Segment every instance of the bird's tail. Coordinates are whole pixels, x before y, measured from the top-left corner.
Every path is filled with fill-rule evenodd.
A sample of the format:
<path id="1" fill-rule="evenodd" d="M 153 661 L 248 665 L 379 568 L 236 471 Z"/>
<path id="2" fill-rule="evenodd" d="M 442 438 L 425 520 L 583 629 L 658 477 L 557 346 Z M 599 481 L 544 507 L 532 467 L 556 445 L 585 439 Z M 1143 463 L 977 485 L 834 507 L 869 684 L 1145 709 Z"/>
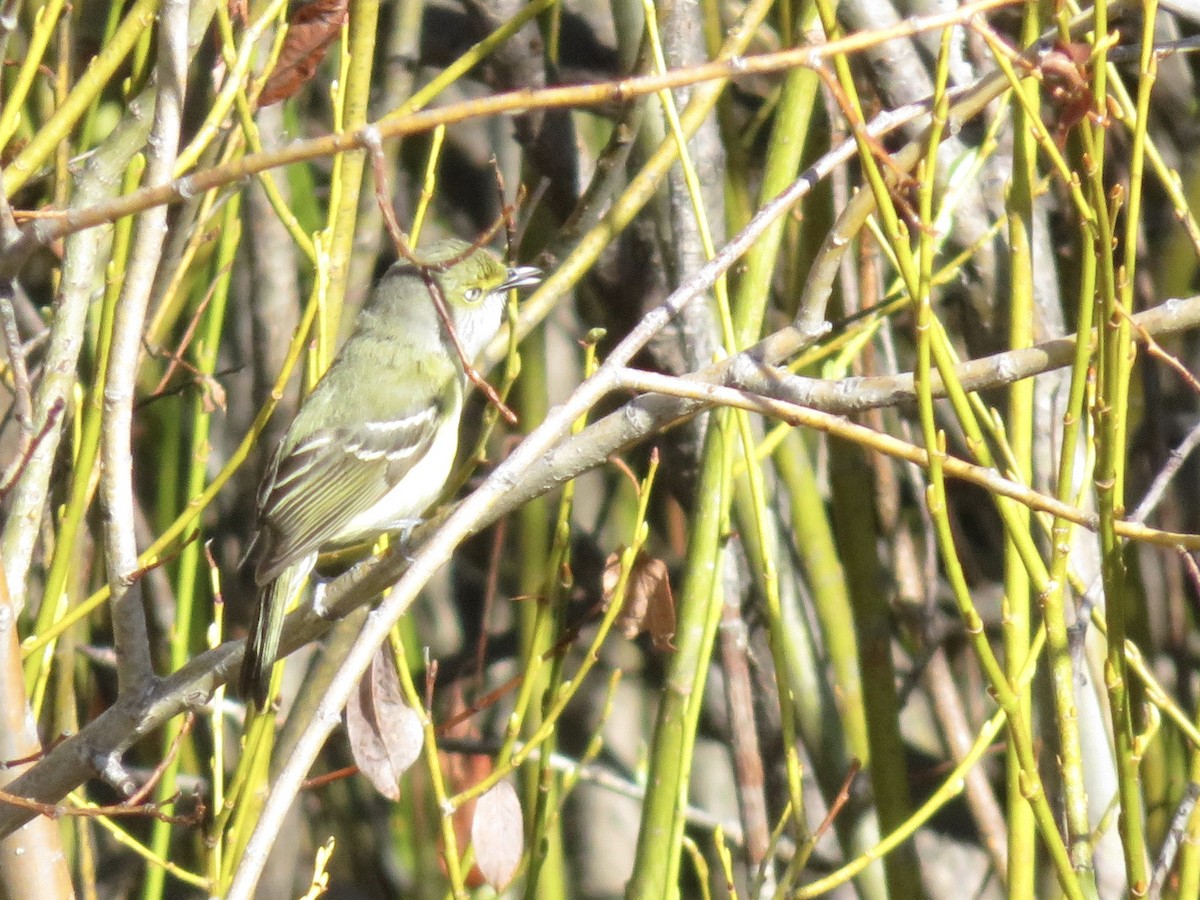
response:
<path id="1" fill-rule="evenodd" d="M 240 684 L 243 697 L 252 699 L 259 710 L 266 709 L 274 665 L 277 660 L 284 618 L 287 608 L 304 585 L 316 561 L 315 553 L 287 567 L 260 591 L 244 653 L 240 677 Z"/>

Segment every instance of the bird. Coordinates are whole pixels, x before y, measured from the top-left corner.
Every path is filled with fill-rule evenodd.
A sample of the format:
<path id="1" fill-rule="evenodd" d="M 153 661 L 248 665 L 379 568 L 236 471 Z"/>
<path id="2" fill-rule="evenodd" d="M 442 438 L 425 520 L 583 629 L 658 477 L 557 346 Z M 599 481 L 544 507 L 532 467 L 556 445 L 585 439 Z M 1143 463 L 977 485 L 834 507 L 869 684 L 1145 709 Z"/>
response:
<path id="1" fill-rule="evenodd" d="M 243 563 L 252 567 L 257 596 L 240 673 L 241 694 L 265 710 L 286 608 L 305 584 L 320 553 L 410 530 L 441 496 L 454 464 L 467 385 L 467 373 L 432 299 L 433 282 L 445 300 L 464 359 L 473 361 L 500 329 L 508 290 L 539 283 L 542 272 L 531 266 L 507 267 L 489 250 L 451 238 L 420 252 L 420 265 L 403 258 L 386 271 L 357 316 L 354 328 L 325 373 L 301 404 L 264 473 L 257 497 L 255 526 Z"/>

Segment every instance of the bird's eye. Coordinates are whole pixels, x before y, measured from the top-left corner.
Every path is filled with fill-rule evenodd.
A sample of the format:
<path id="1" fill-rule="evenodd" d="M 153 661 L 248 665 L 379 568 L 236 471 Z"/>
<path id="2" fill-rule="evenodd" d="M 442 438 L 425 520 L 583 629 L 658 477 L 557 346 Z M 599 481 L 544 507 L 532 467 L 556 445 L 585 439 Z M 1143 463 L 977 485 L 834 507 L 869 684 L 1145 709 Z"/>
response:
<path id="1" fill-rule="evenodd" d="M 464 291 L 464 298 L 466 302 L 473 303 L 477 301 L 481 295 L 481 289 L 477 287 L 470 287 Z"/>

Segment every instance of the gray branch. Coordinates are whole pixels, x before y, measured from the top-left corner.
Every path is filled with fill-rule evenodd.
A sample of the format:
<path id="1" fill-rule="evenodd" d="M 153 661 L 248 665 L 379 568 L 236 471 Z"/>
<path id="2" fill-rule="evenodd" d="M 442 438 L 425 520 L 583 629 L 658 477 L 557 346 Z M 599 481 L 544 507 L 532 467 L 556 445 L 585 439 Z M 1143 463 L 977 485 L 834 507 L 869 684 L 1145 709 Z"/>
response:
<path id="1" fill-rule="evenodd" d="M 66 237 L 59 294 L 56 300 L 41 377 L 34 389 L 33 406 L 34 433 L 41 433 L 53 411 L 68 407 L 77 375 L 89 305 L 103 292 L 105 263 L 111 255 L 112 223 L 108 222 Z M 47 431 L 29 458 L 13 491 L 10 511 L 0 536 L 0 553 L 11 598 L 19 614 L 28 601 L 26 584 L 35 544 L 46 506 L 52 469 L 69 416 L 65 416 Z M 122 176 L 132 156 L 145 146 L 151 125 L 150 111 L 158 86 L 151 84 L 129 103 L 127 113 L 105 142 L 90 154 L 78 179 L 69 207 L 71 211 L 100 206 L 119 195 Z M 194 53 L 211 19 L 216 0 L 193 3 L 189 28 L 189 53 Z M 21 232 L 27 237 L 43 234 L 46 220 L 37 220 Z M 32 239 L 30 246 L 41 244 L 42 240 Z"/>
<path id="2" fill-rule="evenodd" d="M 104 394 L 101 493 L 104 509 L 104 529 L 120 695 L 141 690 L 154 676 L 140 582 L 137 544 L 134 527 L 136 520 L 131 442 L 133 405 L 145 317 L 167 230 L 167 206 L 155 206 L 140 215 L 116 311 Z M 162 185 L 171 181 L 178 148 L 186 82 L 188 5 L 184 0 L 168 0 L 159 8 L 157 90 L 154 119 L 147 145 L 146 186 Z"/>

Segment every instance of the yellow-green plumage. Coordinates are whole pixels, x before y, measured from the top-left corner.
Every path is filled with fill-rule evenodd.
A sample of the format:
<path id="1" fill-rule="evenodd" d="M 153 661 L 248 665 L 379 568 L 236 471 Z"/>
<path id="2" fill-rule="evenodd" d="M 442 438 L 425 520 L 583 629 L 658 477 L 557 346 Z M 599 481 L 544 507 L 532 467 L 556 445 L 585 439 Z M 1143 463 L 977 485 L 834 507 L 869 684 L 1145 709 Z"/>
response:
<path id="1" fill-rule="evenodd" d="M 466 358 L 474 359 L 500 328 L 506 291 L 536 281 L 536 269 L 508 269 L 488 251 L 457 241 L 444 241 L 421 253 L 421 260 L 435 266 L 422 272 L 404 260 L 386 273 L 359 314 L 353 332 L 301 407 L 279 446 L 260 486 L 255 535 L 247 558 L 253 562 L 259 595 L 241 672 L 242 692 L 264 708 L 286 607 L 305 582 L 320 552 L 409 527 L 439 498 L 454 462 L 466 381 L 464 370 L 436 311 L 425 276 L 438 282 Z M 435 265 L 464 258 L 439 273 Z"/>

